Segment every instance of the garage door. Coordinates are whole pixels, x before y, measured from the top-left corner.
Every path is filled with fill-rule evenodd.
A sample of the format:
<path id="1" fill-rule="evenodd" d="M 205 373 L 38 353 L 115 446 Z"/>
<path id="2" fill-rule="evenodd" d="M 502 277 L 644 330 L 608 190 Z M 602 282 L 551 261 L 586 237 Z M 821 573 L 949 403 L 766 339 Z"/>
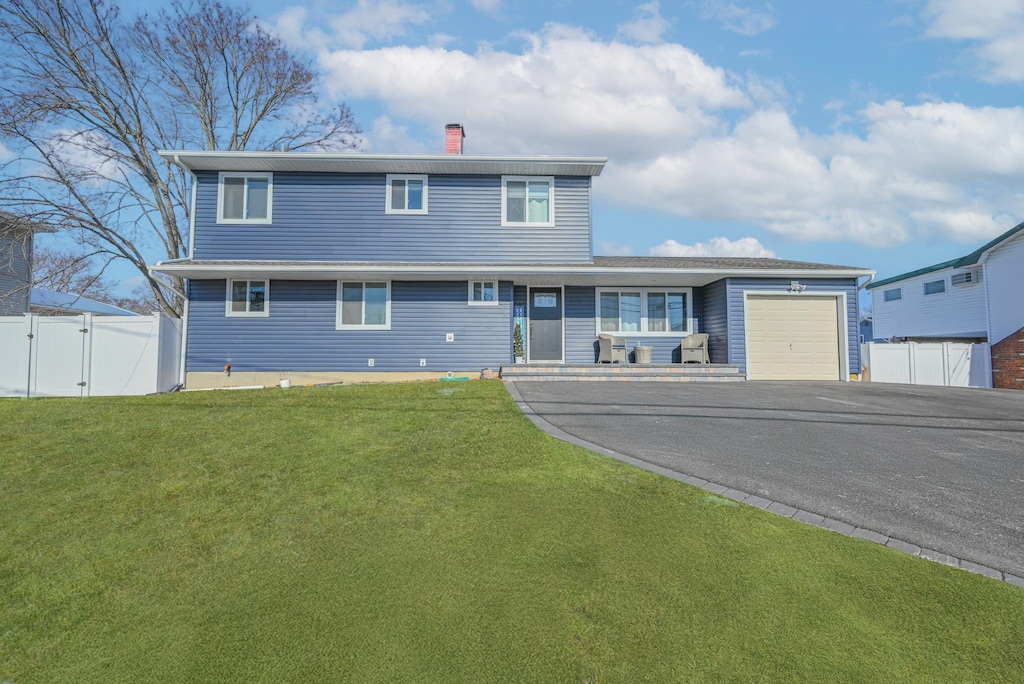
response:
<path id="1" fill-rule="evenodd" d="M 786 296 L 751 296 L 746 303 L 747 374 L 750 379 L 771 380 L 840 380 L 840 347 L 837 299 L 829 297 Z"/>

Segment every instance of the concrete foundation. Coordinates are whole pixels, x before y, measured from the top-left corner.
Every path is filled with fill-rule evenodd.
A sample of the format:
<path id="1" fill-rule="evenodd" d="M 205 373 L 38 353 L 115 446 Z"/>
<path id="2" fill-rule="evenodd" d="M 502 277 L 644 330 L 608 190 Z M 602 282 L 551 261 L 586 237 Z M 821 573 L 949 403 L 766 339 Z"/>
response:
<path id="1" fill-rule="evenodd" d="M 292 387 L 299 386 L 332 383 L 370 383 L 424 381 L 435 381 L 446 376 L 446 372 L 437 371 L 431 372 L 306 372 L 274 371 L 270 372 L 240 371 L 231 371 L 230 375 L 220 372 L 190 372 L 186 374 L 185 389 L 201 389 L 260 386 L 278 386 L 282 380 L 289 379 Z M 454 377 L 480 378 L 481 369 L 470 371 L 451 371 Z"/>

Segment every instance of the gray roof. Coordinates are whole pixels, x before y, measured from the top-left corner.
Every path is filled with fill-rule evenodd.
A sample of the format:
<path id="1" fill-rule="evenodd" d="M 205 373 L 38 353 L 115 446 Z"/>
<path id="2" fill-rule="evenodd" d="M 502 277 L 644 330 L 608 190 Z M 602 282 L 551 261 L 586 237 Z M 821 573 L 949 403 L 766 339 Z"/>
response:
<path id="1" fill-rule="evenodd" d="M 746 270 L 847 270 L 863 271 L 867 269 L 855 267 L 795 261 L 771 258 L 737 257 L 664 257 L 594 256 L 594 265 L 605 267 L 632 268 L 656 268 Z"/>
<path id="2" fill-rule="evenodd" d="M 37 287 L 33 287 L 31 291 L 30 306 L 34 308 L 57 311 L 64 313 L 88 313 L 109 315 L 138 316 L 139 314 L 125 309 L 104 303 L 77 294 L 52 291 Z"/>
<path id="3" fill-rule="evenodd" d="M 437 155 L 407 155 L 344 153 L 219 151 L 161 150 L 159 156 L 192 171 L 255 172 L 395 173 L 489 175 L 525 175 L 598 176 L 607 162 L 607 157 L 545 156 Z"/>
<path id="4" fill-rule="evenodd" d="M 755 277 L 793 280 L 813 278 L 858 278 L 873 275 L 871 270 L 771 259 L 623 257 L 596 257 L 593 263 L 486 263 L 464 262 L 451 263 L 225 260 L 201 260 L 183 259 L 161 262 L 151 267 L 154 271 L 195 279 L 216 279 L 241 277 L 303 279 L 333 279 L 373 277 L 387 279 L 436 281 L 476 279 L 510 280 L 525 284 L 599 286 L 702 286 L 726 277 Z"/>
<path id="5" fill-rule="evenodd" d="M 1024 230 L 1024 223 L 1020 223 L 977 249 L 966 256 L 932 265 L 874 282 L 867 286 L 868 290 L 898 282 L 922 275 L 951 268 L 964 268 L 977 264 L 985 253 Z"/>
<path id="6" fill-rule="evenodd" d="M 857 267 L 763 258 L 693 257 L 606 257 L 596 256 L 592 263 L 578 262 L 557 263 L 461 262 L 346 261 L 222 260 L 177 259 L 158 262 L 153 268 L 158 269 L 165 266 L 208 266 L 215 267 L 246 266 L 331 268 L 372 268 L 447 269 L 458 270 L 487 268 L 514 269 L 600 270 L 649 269 L 747 271 L 753 270 L 776 271 L 786 270 L 805 271 L 846 271 L 870 274 L 870 270 Z"/>

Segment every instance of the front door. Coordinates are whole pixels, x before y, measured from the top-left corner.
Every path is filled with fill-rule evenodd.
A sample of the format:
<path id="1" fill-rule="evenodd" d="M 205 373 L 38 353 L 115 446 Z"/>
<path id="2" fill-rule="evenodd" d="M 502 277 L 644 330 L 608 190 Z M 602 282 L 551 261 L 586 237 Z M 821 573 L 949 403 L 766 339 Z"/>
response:
<path id="1" fill-rule="evenodd" d="M 562 362 L 562 300 L 560 288 L 536 288 L 530 290 L 529 327 L 529 361 L 547 361 Z"/>

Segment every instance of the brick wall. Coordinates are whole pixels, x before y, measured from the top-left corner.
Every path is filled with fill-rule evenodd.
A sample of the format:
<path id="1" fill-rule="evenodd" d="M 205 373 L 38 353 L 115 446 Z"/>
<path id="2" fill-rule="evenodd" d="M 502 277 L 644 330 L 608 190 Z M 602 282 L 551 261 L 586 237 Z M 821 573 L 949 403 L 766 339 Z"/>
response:
<path id="1" fill-rule="evenodd" d="M 1024 327 L 991 347 L 991 354 L 993 381 L 993 387 L 1003 389 L 1017 389 L 1024 390 Z"/>

